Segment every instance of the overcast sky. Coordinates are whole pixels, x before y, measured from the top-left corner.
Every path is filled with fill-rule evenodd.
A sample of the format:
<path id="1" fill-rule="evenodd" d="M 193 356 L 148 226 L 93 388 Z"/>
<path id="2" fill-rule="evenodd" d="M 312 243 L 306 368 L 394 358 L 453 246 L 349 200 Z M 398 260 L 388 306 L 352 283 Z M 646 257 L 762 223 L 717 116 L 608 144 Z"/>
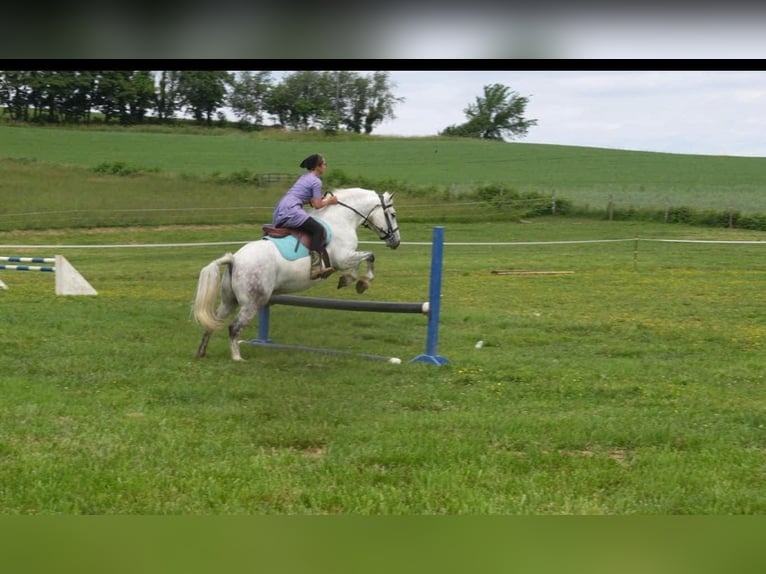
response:
<path id="1" fill-rule="evenodd" d="M 766 157 L 766 71 L 505 71 L 391 71 L 390 78 L 395 85 L 393 92 L 407 101 L 395 107 L 396 119 L 386 121 L 374 130 L 373 134 L 412 136 L 434 135 L 449 125 L 466 122 L 465 108 L 483 94 L 483 86 L 495 83 L 505 85 L 518 94 L 529 98 L 525 118 L 538 121 L 519 142 L 599 147 L 675 153 Z"/>

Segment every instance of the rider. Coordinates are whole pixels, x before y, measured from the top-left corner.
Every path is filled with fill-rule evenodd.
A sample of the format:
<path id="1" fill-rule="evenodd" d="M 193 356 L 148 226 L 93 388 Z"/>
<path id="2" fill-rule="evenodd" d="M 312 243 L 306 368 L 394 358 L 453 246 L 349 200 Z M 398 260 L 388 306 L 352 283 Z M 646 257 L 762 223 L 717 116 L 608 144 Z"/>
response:
<path id="1" fill-rule="evenodd" d="M 310 244 L 311 266 L 310 279 L 325 278 L 336 270 L 330 266 L 329 257 L 324 246 L 325 232 L 323 225 L 312 217 L 303 209 L 304 205 L 309 204 L 316 209 L 339 202 L 336 197 L 331 195 L 322 198 L 322 181 L 319 177 L 324 174 L 327 164 L 325 158 L 320 154 L 316 153 L 309 156 L 300 163 L 300 168 L 305 168 L 308 172 L 299 177 L 293 185 L 282 197 L 277 203 L 273 213 L 272 226 L 279 227 L 297 228 L 309 234 L 311 238 Z"/>

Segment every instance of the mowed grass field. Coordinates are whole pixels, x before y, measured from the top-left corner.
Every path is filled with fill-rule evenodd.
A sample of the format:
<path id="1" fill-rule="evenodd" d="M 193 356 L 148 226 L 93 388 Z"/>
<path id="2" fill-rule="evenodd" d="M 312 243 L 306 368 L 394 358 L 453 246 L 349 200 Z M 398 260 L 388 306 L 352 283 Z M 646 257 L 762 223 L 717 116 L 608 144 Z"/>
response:
<path id="1" fill-rule="evenodd" d="M 257 224 L 225 221 L 207 225 L 156 221 L 134 186 L 140 181 L 157 196 L 176 179 L 162 173 L 135 178 L 103 177 L 96 187 L 142 216 L 106 227 L 89 209 L 92 194 L 78 204 L 78 227 L 15 229 L 9 224 L 0 233 L 3 254 L 44 256 L 62 252 L 100 293 L 94 297 L 56 297 L 51 274 L 0 272 L 9 289 L 0 293 L 0 345 L 4 368 L 0 401 L 0 514 L 389 514 L 763 514 L 766 509 L 766 397 L 763 374 L 766 328 L 762 288 L 766 277 L 763 232 L 541 216 L 529 222 L 445 222 L 444 278 L 439 353 L 451 361 L 443 367 L 407 362 L 425 349 L 425 317 L 275 307 L 270 333 L 275 341 L 402 357 L 401 366 L 366 360 L 352 354 L 339 356 L 263 349 L 242 344 L 245 364 L 230 362 L 225 333 L 214 336 L 206 360 L 193 359 L 201 333 L 189 316 L 199 268 L 259 233 Z M 364 299 L 422 302 L 427 298 L 430 248 L 408 242 L 427 242 L 438 221 L 409 221 L 405 196 L 399 206 L 404 244 L 394 252 L 375 242 L 377 277 Z M 45 161 L 10 162 L 9 173 L 33 166 L 50 196 L 75 194 L 74 181 L 89 172 Z M 188 208 L 217 207 L 199 202 L 211 193 L 207 183 L 177 178 L 187 183 Z M 311 295 L 357 299 L 356 293 L 338 291 L 332 279 L 312 289 Z M 21 204 L 36 191 L 19 185 L 11 201 Z M 537 271 L 545 274 L 497 275 L 499 269 Z M 200 243 L 184 247 L 138 247 L 163 243 Z M 654 239 L 728 241 L 719 243 L 666 242 Z M 367 230 L 360 230 L 360 240 L 375 241 Z M 255 321 L 244 336 L 256 336 Z"/>

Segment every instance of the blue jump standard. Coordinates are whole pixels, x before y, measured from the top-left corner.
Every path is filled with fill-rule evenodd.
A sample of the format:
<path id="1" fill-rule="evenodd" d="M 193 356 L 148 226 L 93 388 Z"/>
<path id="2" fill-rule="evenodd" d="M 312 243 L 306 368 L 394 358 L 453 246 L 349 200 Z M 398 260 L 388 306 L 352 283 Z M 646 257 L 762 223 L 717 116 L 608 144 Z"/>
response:
<path id="1" fill-rule="evenodd" d="M 441 291 L 443 250 L 443 227 L 434 227 L 433 232 L 429 290 L 429 300 L 427 304 L 419 303 L 381 302 L 329 299 L 287 295 L 276 295 L 272 297 L 271 304 L 281 304 L 330 309 L 398 313 L 424 313 L 428 315 L 428 322 L 425 353 L 416 356 L 408 362 L 424 362 L 441 366 L 450 361 L 437 353 Z M 249 344 L 280 349 L 289 349 L 320 352 L 331 354 L 357 354 L 336 350 L 274 343 L 269 337 L 269 322 L 270 318 L 269 307 L 264 307 L 259 311 L 258 326 L 258 338 L 247 341 Z M 358 354 L 358 356 L 375 360 L 385 360 L 389 358 L 380 355 Z"/>
<path id="2" fill-rule="evenodd" d="M 424 362 L 441 366 L 449 362 L 446 358 L 437 354 L 439 320 L 440 316 L 440 310 L 442 275 L 443 247 L 444 228 L 440 226 L 433 227 L 431 264 L 429 294 L 429 304 L 428 323 L 425 353 L 416 356 L 409 362 Z"/>

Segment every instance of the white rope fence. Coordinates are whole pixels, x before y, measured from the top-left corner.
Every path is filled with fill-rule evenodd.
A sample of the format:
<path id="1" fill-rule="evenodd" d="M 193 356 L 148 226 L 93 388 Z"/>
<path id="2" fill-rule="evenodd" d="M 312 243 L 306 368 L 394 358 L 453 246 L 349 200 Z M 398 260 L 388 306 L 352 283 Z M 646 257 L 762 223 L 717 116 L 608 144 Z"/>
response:
<path id="1" fill-rule="evenodd" d="M 695 244 L 735 244 L 766 245 L 766 240 L 709 240 L 687 239 L 653 238 L 639 238 L 578 240 L 498 242 L 444 242 L 444 246 L 469 246 L 473 247 L 490 246 L 518 246 L 551 245 L 592 244 L 599 243 L 642 242 L 686 243 Z M 79 249 L 138 248 L 170 248 L 239 245 L 244 245 L 254 239 L 236 241 L 208 242 L 158 243 L 102 244 L 34 244 L 26 245 L 14 244 L 0 245 L 0 249 Z M 423 246 L 433 245 L 430 241 L 414 242 L 402 241 L 400 245 Z M 359 241 L 359 244 L 378 245 L 380 241 Z"/>

